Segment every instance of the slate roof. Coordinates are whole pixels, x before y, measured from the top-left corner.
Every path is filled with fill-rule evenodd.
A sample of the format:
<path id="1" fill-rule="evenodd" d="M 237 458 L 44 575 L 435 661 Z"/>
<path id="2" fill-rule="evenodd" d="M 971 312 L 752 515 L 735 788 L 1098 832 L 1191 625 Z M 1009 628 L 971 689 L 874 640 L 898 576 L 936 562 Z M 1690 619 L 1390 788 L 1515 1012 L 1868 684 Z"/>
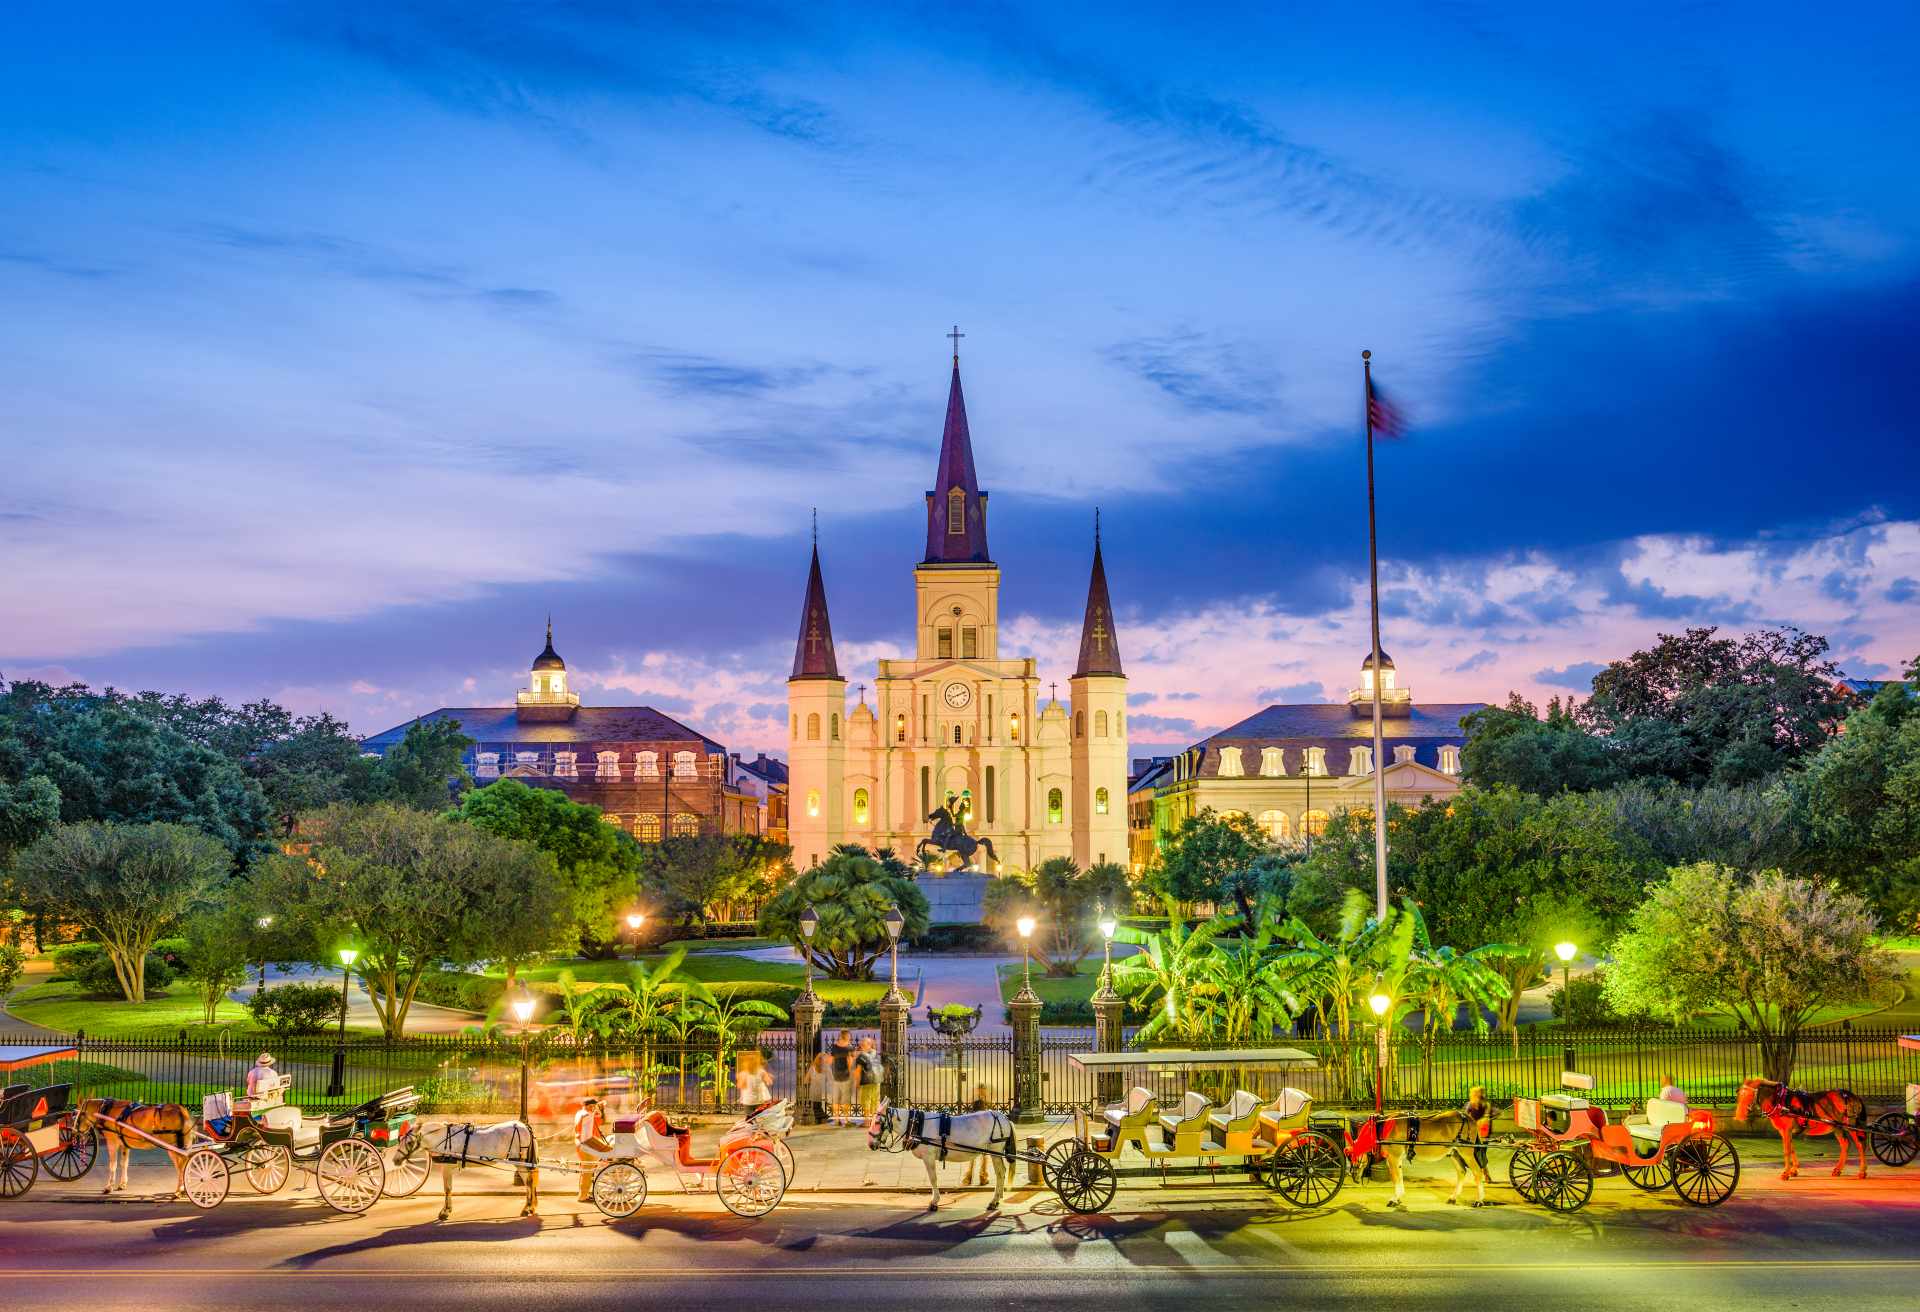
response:
<path id="1" fill-rule="evenodd" d="M 928 494 L 927 550 L 923 563 L 989 563 L 984 504 L 977 479 L 959 371 L 957 354 L 953 363 L 949 397 L 934 488 Z M 950 490 L 957 486 L 964 492 L 964 533 L 948 533 L 948 499 Z"/>
<path id="2" fill-rule="evenodd" d="M 737 768 L 774 784 L 785 785 L 789 783 L 789 772 L 787 764 L 777 758 L 768 757 L 763 751 L 756 759 L 749 761 L 736 754 L 735 760 Z"/>
<path id="3" fill-rule="evenodd" d="M 653 708 L 641 706 L 581 707 L 569 721 L 520 722 L 514 707 L 442 708 L 362 740 L 363 751 L 382 753 L 402 740 L 411 724 L 458 720 L 463 734 L 479 743 L 584 744 L 603 742 L 699 741 L 712 753 L 726 754 L 724 746 Z"/>
<path id="4" fill-rule="evenodd" d="M 1195 773 L 1204 777 L 1217 777 L 1220 747 L 1241 747 L 1247 777 L 1258 776 L 1260 749 L 1271 746 L 1282 749 L 1286 771 L 1291 775 L 1299 772 L 1306 747 L 1326 748 L 1329 769 L 1343 769 L 1348 750 L 1370 744 L 1372 732 L 1371 716 L 1354 716 L 1345 704 L 1275 704 L 1194 745 L 1203 754 Z M 1462 717 L 1484 708 L 1484 703 L 1434 704 L 1415 705 L 1407 717 L 1383 717 L 1382 734 L 1387 764 L 1392 765 L 1395 746 L 1412 745 L 1416 762 L 1438 770 L 1440 747 L 1464 744 L 1465 734 L 1459 725 Z"/>

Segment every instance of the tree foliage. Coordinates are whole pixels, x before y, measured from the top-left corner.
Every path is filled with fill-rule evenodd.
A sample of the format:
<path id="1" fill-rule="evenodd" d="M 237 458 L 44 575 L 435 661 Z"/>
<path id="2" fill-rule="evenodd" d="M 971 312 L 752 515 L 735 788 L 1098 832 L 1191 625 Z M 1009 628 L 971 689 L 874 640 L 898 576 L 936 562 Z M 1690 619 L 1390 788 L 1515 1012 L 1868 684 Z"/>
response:
<path id="1" fill-rule="evenodd" d="M 714 910 L 726 903 L 761 901 L 768 897 L 790 873 L 790 847 L 754 834 L 681 836 L 642 847 L 640 882 L 653 915 L 703 934 L 707 920 Z"/>
<path id="2" fill-rule="evenodd" d="M 1681 1021 L 1709 1011 L 1726 1011 L 1753 1033 L 1761 1049 L 1766 1077 L 1784 1082 L 1791 1078 L 1798 1035 L 1820 1007 L 1864 999 L 1898 974 L 1892 955 L 1876 947 L 1877 925 L 1862 898 L 1773 870 L 1745 878 L 1724 866 L 1703 862 L 1675 868 L 1633 913 L 1628 929 L 1616 939 L 1604 990 L 1610 1004 L 1621 1013 L 1645 1012 Z"/>
<path id="3" fill-rule="evenodd" d="M 231 855 L 224 846 L 197 830 L 178 824 L 120 824 L 86 821 L 57 827 L 30 846 L 14 862 L 14 882 L 25 900 L 82 927 L 108 954 L 124 998 L 135 1003 L 146 998 L 146 960 L 155 943 L 191 906 L 209 895 L 231 868 Z"/>
<path id="4" fill-rule="evenodd" d="M 1548 795 L 1564 791 L 1587 791 L 1610 786 L 1624 778 L 1623 771 L 1605 742 L 1582 729 L 1573 713 L 1571 699 L 1564 707 L 1558 697 L 1550 699 L 1544 720 L 1531 702 L 1512 692 L 1505 707 L 1486 707 L 1467 716 L 1462 723 L 1467 736 L 1461 755 L 1464 780 L 1479 787 L 1507 785 L 1525 792 Z"/>
<path id="5" fill-rule="evenodd" d="M 836 846 L 825 860 L 789 881 L 762 909 L 759 922 L 760 933 L 792 943 L 796 949 L 809 954 L 816 968 L 837 979 L 870 979 L 874 962 L 888 950 L 889 942 L 884 923 L 887 911 L 897 904 L 905 920 L 904 940 L 927 932 L 929 903 L 915 883 L 911 870 L 890 853 L 873 854 L 855 843 Z M 818 928 L 808 948 L 799 929 L 799 918 L 810 905 L 818 917 Z"/>
<path id="6" fill-rule="evenodd" d="M 1910 933 L 1920 929 L 1920 694 L 1920 676 L 1911 683 L 1891 685 L 1846 720 L 1844 732 L 1830 740 L 1808 764 L 1803 777 L 1795 782 L 1795 813 L 1805 824 L 1813 851 L 1812 862 L 1830 877 L 1865 895 L 1887 922 Z"/>
<path id="7" fill-rule="evenodd" d="M 1227 884 L 1273 850 L 1264 833 L 1243 815 L 1218 813 L 1209 808 L 1184 819 L 1168 840 L 1155 871 L 1149 876 L 1150 891 L 1190 907 L 1194 903 L 1218 903 L 1226 900 Z M 1251 911 L 1251 899 L 1238 907 L 1243 916 Z M 1244 893 L 1247 885 L 1236 882 L 1233 887 Z"/>
<path id="8" fill-rule="evenodd" d="M 338 946 L 351 945 L 359 949 L 354 971 L 366 985 L 386 1035 L 400 1036 L 421 975 L 439 963 L 466 966 L 508 954 L 523 960 L 564 943 L 570 927 L 568 891 L 550 856 L 527 843 L 498 837 L 480 828 L 388 802 L 364 807 L 334 806 L 314 816 L 306 830 L 313 842 L 307 858 L 276 856 L 262 863 L 260 899 L 310 935 L 310 955 L 329 960 Z"/>
<path id="9" fill-rule="evenodd" d="M 985 923 L 1013 939 L 1018 918 L 1031 913 L 1038 921 L 1032 946 L 1049 976 L 1072 977 L 1078 966 L 1101 942 L 1096 920 L 1102 907 L 1116 915 L 1125 914 L 1132 901 L 1124 868 L 1115 863 L 1098 863 L 1084 871 L 1068 856 L 1047 859 L 1030 872 L 1011 871 L 988 884 L 984 897 Z"/>
<path id="10" fill-rule="evenodd" d="M 195 986 L 203 1006 L 203 1024 L 212 1025 L 217 1021 L 218 1006 L 228 993 L 246 981 L 248 966 L 254 961 L 253 942 L 256 913 L 234 885 L 236 881 L 228 881 L 228 892 L 204 899 L 186 914 L 179 929 L 184 942 L 182 975 Z"/>

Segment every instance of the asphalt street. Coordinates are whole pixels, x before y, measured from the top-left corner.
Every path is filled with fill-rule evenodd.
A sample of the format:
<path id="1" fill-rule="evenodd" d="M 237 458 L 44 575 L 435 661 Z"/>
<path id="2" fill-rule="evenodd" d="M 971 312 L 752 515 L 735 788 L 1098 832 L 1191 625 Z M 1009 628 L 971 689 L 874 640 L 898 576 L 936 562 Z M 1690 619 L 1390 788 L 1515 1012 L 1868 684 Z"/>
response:
<path id="1" fill-rule="evenodd" d="M 307 1193 L 255 1199 L 241 1185 L 221 1208 L 202 1214 L 179 1202 L 101 1200 L 91 1189 L 44 1187 L 0 1205 L 0 1281 L 8 1306 L 33 1309 L 330 1308 L 855 1308 L 1235 1308 L 1660 1309 L 1721 1307 L 1911 1309 L 1920 1286 L 1920 1166 L 1862 1181 L 1817 1175 L 1781 1183 L 1756 1160 L 1727 1205 L 1706 1211 L 1604 1179 L 1585 1212 L 1553 1217 L 1496 1187 L 1485 1210 L 1445 1205 L 1448 1182 L 1424 1169 L 1410 1180 L 1408 1209 L 1388 1210 L 1386 1185 L 1350 1185 L 1327 1209 L 1305 1214 L 1253 1190 L 1193 1184 L 1127 1186 L 1107 1217 L 1074 1217 L 1043 1190 L 1020 1188 L 999 1216 L 985 1215 L 983 1191 L 948 1192 L 942 1212 L 928 1215 L 924 1196 L 896 1190 L 795 1193 L 761 1221 L 734 1219 L 709 1196 L 675 1194 L 665 1179 L 636 1216 L 616 1224 L 559 1193 L 544 1194 L 540 1218 L 518 1219 L 518 1200 L 503 1191 L 457 1195 L 454 1220 L 436 1225 L 438 1180 L 414 1200 L 384 1200 L 360 1218 L 337 1215 Z"/>

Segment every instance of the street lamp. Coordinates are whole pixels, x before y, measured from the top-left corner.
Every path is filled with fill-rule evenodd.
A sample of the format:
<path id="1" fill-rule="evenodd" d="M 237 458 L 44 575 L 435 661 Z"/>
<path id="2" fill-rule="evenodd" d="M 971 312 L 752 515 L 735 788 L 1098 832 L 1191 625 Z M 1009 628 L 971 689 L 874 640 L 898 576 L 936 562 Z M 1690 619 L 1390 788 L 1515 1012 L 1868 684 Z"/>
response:
<path id="1" fill-rule="evenodd" d="M 1099 907 L 1097 924 L 1103 938 L 1103 948 L 1104 956 L 1101 989 L 1102 993 L 1111 994 L 1111 945 L 1118 926 L 1117 918 L 1104 908 L 1103 904 Z"/>
<path id="2" fill-rule="evenodd" d="M 639 934 L 646 918 L 644 912 L 637 909 L 625 915 L 625 920 L 630 932 L 633 947 L 636 957 L 640 952 Z"/>
<path id="3" fill-rule="evenodd" d="M 523 987 L 509 1005 L 520 1026 L 520 1099 L 519 1120 L 524 1125 L 529 1124 L 529 1037 L 527 1028 L 535 1007 L 535 1001 L 531 993 Z"/>
<path id="4" fill-rule="evenodd" d="M 1030 940 L 1036 925 L 1036 919 L 1031 915 L 1023 915 L 1016 920 L 1016 928 L 1023 942 L 1024 978 L 1022 993 L 1031 996 L 1031 961 Z"/>
<path id="5" fill-rule="evenodd" d="M 1376 992 L 1369 997 L 1368 1002 L 1376 1020 L 1378 1067 L 1375 1086 L 1377 1115 L 1383 1110 L 1383 1094 L 1387 1071 L 1389 1054 L 1386 1021 L 1387 1014 L 1392 1004 L 1392 998 L 1384 993 Z"/>
<path id="6" fill-rule="evenodd" d="M 1560 941 L 1554 947 L 1554 951 L 1562 965 L 1563 985 L 1562 989 L 1563 1021 L 1566 1027 L 1571 1028 L 1574 1022 L 1573 1000 L 1570 991 L 1570 962 L 1577 953 L 1577 945 L 1570 941 Z"/>
<path id="7" fill-rule="evenodd" d="M 903 913 L 896 904 L 890 908 L 883 921 L 890 940 L 891 959 L 890 976 L 890 985 L 885 1001 L 896 1003 L 903 1000 L 898 988 L 898 942 L 905 925 Z"/>
<path id="8" fill-rule="evenodd" d="M 336 1051 L 333 1056 L 330 1081 L 327 1091 L 329 1097 L 343 1096 L 345 1092 L 344 1075 L 345 1060 L 344 1029 L 347 1012 L 347 999 L 350 986 L 350 970 L 359 954 L 356 948 L 344 947 L 337 951 L 343 970 L 342 997 L 338 1020 Z"/>
<path id="9" fill-rule="evenodd" d="M 274 918 L 271 914 L 263 914 L 255 920 L 256 929 L 263 933 L 271 928 Z M 264 945 L 259 963 L 259 990 L 264 992 L 266 985 L 266 963 Z"/>

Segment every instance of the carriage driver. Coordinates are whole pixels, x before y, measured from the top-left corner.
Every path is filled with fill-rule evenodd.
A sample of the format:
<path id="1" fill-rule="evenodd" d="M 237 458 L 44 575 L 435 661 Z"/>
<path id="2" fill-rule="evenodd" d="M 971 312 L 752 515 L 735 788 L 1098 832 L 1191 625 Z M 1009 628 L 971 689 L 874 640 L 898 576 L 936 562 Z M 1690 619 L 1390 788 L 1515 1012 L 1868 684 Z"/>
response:
<path id="1" fill-rule="evenodd" d="M 578 1201 L 592 1202 L 592 1185 L 596 1173 L 603 1160 L 601 1155 L 611 1151 L 612 1145 L 606 1136 L 605 1123 L 599 1098 L 592 1096 L 585 1097 L 573 1120 L 576 1155 L 580 1163 Z"/>
<path id="2" fill-rule="evenodd" d="M 274 1069 L 275 1059 L 270 1053 L 263 1051 L 257 1058 L 255 1064 L 249 1069 L 246 1079 L 246 1094 L 249 1100 L 260 1098 L 263 1084 L 272 1085 L 277 1083 L 277 1075 Z"/>

